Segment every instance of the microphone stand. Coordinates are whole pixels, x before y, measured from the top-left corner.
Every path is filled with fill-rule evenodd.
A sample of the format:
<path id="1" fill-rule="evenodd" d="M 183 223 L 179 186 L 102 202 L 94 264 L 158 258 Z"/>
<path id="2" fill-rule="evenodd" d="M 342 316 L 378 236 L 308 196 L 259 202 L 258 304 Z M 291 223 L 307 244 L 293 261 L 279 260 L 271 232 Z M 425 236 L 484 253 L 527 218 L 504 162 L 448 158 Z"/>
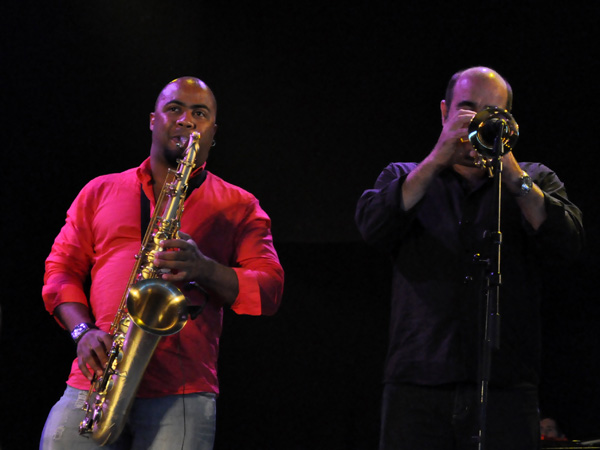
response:
<path id="1" fill-rule="evenodd" d="M 500 127 L 500 130 L 494 141 L 494 155 L 496 155 L 492 160 L 492 171 L 494 179 L 494 189 L 496 194 L 494 207 L 496 211 L 496 230 L 487 232 L 493 246 L 490 253 L 491 257 L 481 262 L 485 264 L 487 273 L 485 277 L 486 281 L 485 296 L 486 303 L 484 323 L 484 333 L 482 346 L 480 352 L 480 398 L 478 450 L 486 450 L 486 433 L 488 401 L 488 392 L 491 369 L 492 350 L 500 347 L 500 318 L 499 301 L 501 281 L 501 246 L 502 242 L 501 223 L 501 192 L 502 170 L 502 155 L 504 154 L 503 141 L 504 127 Z"/>

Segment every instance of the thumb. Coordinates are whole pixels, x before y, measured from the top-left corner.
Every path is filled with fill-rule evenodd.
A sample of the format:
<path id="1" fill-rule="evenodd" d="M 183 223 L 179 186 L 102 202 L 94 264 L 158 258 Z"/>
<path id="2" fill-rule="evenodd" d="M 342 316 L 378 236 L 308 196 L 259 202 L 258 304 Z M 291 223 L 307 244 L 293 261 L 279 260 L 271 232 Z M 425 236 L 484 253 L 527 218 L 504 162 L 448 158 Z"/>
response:
<path id="1" fill-rule="evenodd" d="M 180 231 L 179 230 L 178 235 L 179 239 L 186 240 L 191 240 L 191 236 L 184 232 Z"/>

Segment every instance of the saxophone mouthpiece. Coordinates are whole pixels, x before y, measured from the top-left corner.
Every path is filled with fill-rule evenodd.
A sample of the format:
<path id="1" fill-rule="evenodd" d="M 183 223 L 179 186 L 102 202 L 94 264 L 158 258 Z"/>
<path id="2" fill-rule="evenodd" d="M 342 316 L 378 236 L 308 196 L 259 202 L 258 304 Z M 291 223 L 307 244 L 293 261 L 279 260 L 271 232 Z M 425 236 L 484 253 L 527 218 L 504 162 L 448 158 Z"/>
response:
<path id="1" fill-rule="evenodd" d="M 188 136 L 181 136 L 177 137 L 178 142 L 175 144 L 177 148 L 181 149 L 185 149 L 189 147 L 189 146 L 193 144 L 194 140 L 199 140 L 201 136 L 201 133 L 194 131 Z"/>
<path id="2" fill-rule="evenodd" d="M 199 141 L 201 137 L 201 133 L 197 131 L 195 131 L 190 134 L 188 142 L 188 146 L 191 146 L 195 141 Z"/>

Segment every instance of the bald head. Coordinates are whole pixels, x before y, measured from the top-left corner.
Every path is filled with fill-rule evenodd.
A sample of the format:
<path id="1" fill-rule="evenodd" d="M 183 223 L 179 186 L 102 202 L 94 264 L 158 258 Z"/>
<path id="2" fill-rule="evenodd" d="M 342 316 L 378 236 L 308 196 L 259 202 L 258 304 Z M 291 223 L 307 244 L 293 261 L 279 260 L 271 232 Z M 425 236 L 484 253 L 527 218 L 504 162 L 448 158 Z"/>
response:
<path id="1" fill-rule="evenodd" d="M 162 89 L 155 102 L 155 110 L 157 110 L 161 102 L 170 97 L 172 92 L 180 89 L 185 90 L 197 90 L 207 92 L 212 100 L 214 109 L 213 113 L 216 115 L 216 100 L 212 91 L 208 85 L 198 78 L 194 77 L 186 76 L 184 77 L 177 78 L 171 81 Z"/>
<path id="2" fill-rule="evenodd" d="M 473 67 L 457 72 L 451 77 L 446 90 L 445 101 L 449 108 L 451 107 L 456 85 L 468 80 L 475 80 L 486 81 L 503 85 L 506 89 L 507 93 L 507 101 L 505 107 L 509 112 L 512 108 L 512 97 L 513 99 L 512 89 L 508 82 L 497 72 L 490 68 L 481 66 Z"/>
<path id="3" fill-rule="evenodd" d="M 156 101 L 154 112 L 150 113 L 150 128 L 152 132 L 152 140 L 151 155 L 155 167 L 172 168 L 177 167 L 177 159 L 181 157 L 182 151 L 182 142 L 186 142 L 191 132 L 197 132 L 201 134 L 200 147 L 196 160 L 196 166 L 203 165 L 208 156 L 217 129 L 216 118 L 216 101 L 210 88 L 200 79 L 193 77 L 181 77 L 170 82 L 162 89 Z"/>

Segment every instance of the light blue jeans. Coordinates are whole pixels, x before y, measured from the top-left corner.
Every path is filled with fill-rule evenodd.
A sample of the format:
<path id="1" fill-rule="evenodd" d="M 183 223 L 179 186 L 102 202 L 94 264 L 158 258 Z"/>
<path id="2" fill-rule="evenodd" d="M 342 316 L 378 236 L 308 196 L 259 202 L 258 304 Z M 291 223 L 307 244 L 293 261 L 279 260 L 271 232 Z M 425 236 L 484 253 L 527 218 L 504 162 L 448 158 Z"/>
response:
<path id="1" fill-rule="evenodd" d="M 137 398 L 133 404 L 125 430 L 117 442 L 109 446 L 100 447 L 90 438 L 79 435 L 79 425 L 85 414 L 82 408 L 87 396 L 87 391 L 83 391 L 67 386 L 64 394 L 51 410 L 43 430 L 39 449 L 48 450 L 84 450 L 93 449 L 126 450 L 161 450 L 165 449 L 190 450 L 213 450 L 216 419 L 216 395 L 211 393 L 201 393 L 152 398 Z"/>

